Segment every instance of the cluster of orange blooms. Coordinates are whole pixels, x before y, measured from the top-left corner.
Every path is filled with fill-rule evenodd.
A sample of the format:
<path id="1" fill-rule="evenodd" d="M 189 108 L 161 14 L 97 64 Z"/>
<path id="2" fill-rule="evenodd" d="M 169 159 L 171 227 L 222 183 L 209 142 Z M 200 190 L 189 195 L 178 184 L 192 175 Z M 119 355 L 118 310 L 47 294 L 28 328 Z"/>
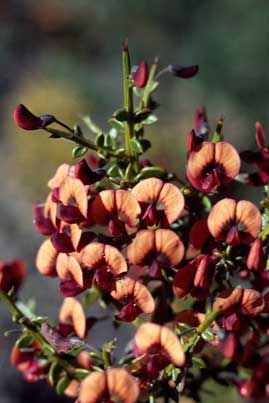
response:
<path id="1" fill-rule="evenodd" d="M 228 381 L 237 387 L 242 396 L 258 398 L 269 395 L 269 350 L 267 346 L 269 333 L 269 277 L 267 272 L 269 221 L 267 194 L 260 211 L 251 201 L 222 197 L 222 192 L 234 180 L 253 185 L 266 185 L 267 165 L 269 154 L 261 124 L 256 125 L 256 138 L 260 151 L 255 153 L 248 151 L 241 154 L 221 137 L 222 117 L 211 137 L 205 111 L 201 109 L 195 114 L 195 128 L 187 136 L 187 153 L 186 182 L 181 181 L 174 175 L 154 176 L 115 186 L 105 165 L 99 166 L 100 161 L 88 158 L 82 159 L 74 165 L 62 164 L 48 183 L 50 191 L 45 204 L 34 204 L 34 224 L 37 231 L 48 237 L 41 245 L 36 258 L 37 269 L 43 275 L 56 278 L 59 282 L 59 291 L 64 297 L 57 326 L 52 327 L 45 321 L 40 322 L 40 334 L 54 349 L 58 357 L 72 364 L 73 372 L 63 367 L 56 377 L 61 384 L 61 377 L 68 379 L 63 390 L 65 394 L 77 398 L 77 403 L 112 402 L 115 396 L 125 403 L 132 403 L 165 396 L 176 402 L 180 393 L 198 399 L 199 390 L 191 387 L 193 383 L 199 386 L 214 373 L 214 380 L 223 380 L 222 372 L 229 373 Z M 138 326 L 134 335 L 132 346 L 122 364 L 105 361 L 104 357 L 94 353 L 84 342 L 93 323 L 87 318 L 83 301 L 75 298 L 81 294 L 90 295 L 98 290 L 98 296 L 115 309 L 114 323 L 131 322 Z M 14 366 L 23 373 L 27 380 L 52 379 L 52 362 L 50 356 L 45 360 L 40 343 L 35 339 L 26 351 L 18 345 L 14 347 L 11 360 Z M 57 120 L 51 115 L 35 116 L 20 104 L 15 111 L 15 122 L 27 131 L 46 127 Z M 0 288 L 7 293 L 11 287 L 17 291 L 24 277 L 24 269 L 17 263 L 0 266 Z M 147 85 L 148 71 L 145 63 L 141 64 L 132 79 L 140 90 Z M 260 171 L 253 173 L 240 173 L 241 159 L 257 166 Z M 247 380 L 240 378 L 238 367 L 252 369 L 252 373 Z M 196 355 L 204 365 L 198 375 L 192 371 Z M 177 74 L 192 76 L 198 71 L 178 69 Z M 152 166 L 150 161 L 137 159 L 139 167 Z M 76 342 L 80 346 L 74 360 L 69 353 L 77 348 Z M 207 349 L 217 351 L 217 359 L 206 353 Z M 223 364 L 225 356 L 230 364 Z"/>

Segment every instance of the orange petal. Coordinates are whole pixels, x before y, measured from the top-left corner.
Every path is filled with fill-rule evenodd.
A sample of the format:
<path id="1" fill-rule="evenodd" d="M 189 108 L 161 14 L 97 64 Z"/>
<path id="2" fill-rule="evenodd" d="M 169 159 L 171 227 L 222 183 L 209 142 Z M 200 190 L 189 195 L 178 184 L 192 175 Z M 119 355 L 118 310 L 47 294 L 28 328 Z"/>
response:
<path id="1" fill-rule="evenodd" d="M 92 242 L 83 249 L 81 253 L 81 262 L 85 264 L 89 269 L 94 269 L 98 264 L 104 260 L 111 271 L 114 275 L 118 275 L 122 273 L 127 271 L 127 264 L 122 254 L 118 250 L 118 249 L 112 246 L 96 242 Z"/>
<path id="2" fill-rule="evenodd" d="M 215 162 L 222 165 L 224 167 L 225 171 L 225 175 L 229 178 L 234 178 L 239 172 L 241 163 L 239 155 L 235 148 L 230 144 L 226 142 L 219 142 L 215 144 Z"/>
<path id="3" fill-rule="evenodd" d="M 115 290 L 111 292 L 111 296 L 115 299 L 120 300 L 124 298 L 124 297 L 133 296 L 135 302 L 140 309 L 145 313 L 152 313 L 155 308 L 155 302 L 151 294 L 145 285 L 129 277 L 125 277 L 125 278 L 118 280 L 115 285 Z"/>
<path id="4" fill-rule="evenodd" d="M 75 249 L 76 250 L 79 244 L 81 238 L 82 232 L 82 231 L 77 224 L 71 224 L 70 226 L 69 224 L 70 232 L 71 241 Z"/>
<path id="5" fill-rule="evenodd" d="M 122 402 L 127 403 L 134 403 L 137 401 L 139 394 L 139 388 L 138 383 L 133 376 L 129 374 L 127 370 L 123 368 L 111 368 L 107 370 L 107 384 L 108 390 L 112 395 L 114 394 L 118 396 Z"/>
<path id="6" fill-rule="evenodd" d="M 80 367 L 84 368 L 85 369 L 90 369 L 92 366 L 94 362 L 94 359 L 91 357 L 89 352 L 87 351 L 82 351 L 78 354 L 77 359 L 77 361 Z"/>
<path id="7" fill-rule="evenodd" d="M 154 231 L 148 230 L 140 230 L 136 235 L 132 242 L 128 247 L 127 250 L 127 254 L 129 261 L 135 264 L 139 265 L 143 263 L 143 260 L 147 255 L 149 253 L 155 249 L 155 235 Z"/>
<path id="8" fill-rule="evenodd" d="M 184 207 L 184 198 L 180 190 L 174 185 L 169 183 L 165 183 L 157 178 L 150 178 L 144 180 L 140 182 L 133 188 L 131 192 L 139 202 L 152 203 L 160 204 L 164 210 L 165 215 L 169 224 L 170 224 L 178 218 Z"/>
<path id="9" fill-rule="evenodd" d="M 158 252 L 164 254 L 169 260 L 169 264 L 171 267 L 176 265 L 182 261 L 184 254 L 184 246 L 181 240 L 173 231 L 166 229 L 157 229 L 155 232 L 155 247 Z"/>
<path id="10" fill-rule="evenodd" d="M 191 228 L 189 235 L 189 240 L 188 247 L 186 253 L 186 259 L 190 259 L 198 255 L 201 251 L 202 247 L 209 237 L 210 235 L 206 219 L 203 219 L 196 221 L 194 225 Z"/>
<path id="11" fill-rule="evenodd" d="M 74 199 L 78 208 L 83 216 L 87 217 L 88 202 L 87 193 L 86 189 L 82 182 L 79 179 L 68 176 L 62 183 L 60 186 L 59 191 L 59 198 L 64 205 L 68 205 L 70 201 L 70 199 Z"/>
<path id="12" fill-rule="evenodd" d="M 168 355 L 171 362 L 178 366 L 182 366 L 185 361 L 185 355 L 181 345 L 178 338 L 174 332 L 165 326 L 161 326 L 157 324 L 151 323 L 145 323 L 140 325 L 135 335 L 134 340 L 135 345 L 138 349 L 141 354 L 146 353 L 151 347 L 155 345 L 159 345 L 164 351 Z"/>
<path id="13" fill-rule="evenodd" d="M 76 332 L 79 337 L 84 338 L 86 333 L 87 328 L 86 323 L 86 317 L 82 306 L 81 303 L 74 298 L 70 297 L 66 297 L 68 298 L 65 298 L 62 305 L 60 309 L 59 317 L 60 321 L 64 323 L 69 319 L 71 319 L 72 323 Z"/>
<path id="14" fill-rule="evenodd" d="M 65 388 L 64 395 L 65 395 L 72 398 L 75 398 L 79 396 L 79 392 L 80 384 L 78 381 L 73 379 L 69 384 L 66 389 Z"/>
<path id="15" fill-rule="evenodd" d="M 168 222 L 170 224 L 176 220 L 180 215 L 182 212 L 184 208 L 184 197 L 181 192 L 179 188 L 174 185 L 170 183 L 165 183 L 161 191 L 159 198 L 159 203 L 163 204 L 165 214 Z"/>
<path id="16" fill-rule="evenodd" d="M 129 191 L 121 190 L 117 190 L 115 191 L 116 201 L 116 207 L 118 212 L 118 216 L 120 220 L 127 224 L 131 227 L 135 227 L 137 224 L 137 218 L 141 211 L 141 209 L 136 199 Z"/>
<path id="17" fill-rule="evenodd" d="M 195 180 L 197 180 L 201 175 L 205 167 L 209 165 L 210 164 L 215 162 L 215 144 L 211 142 L 203 142 L 200 150 L 196 152 L 191 152 L 191 153 L 188 160 L 187 169 L 187 175 L 190 175 Z"/>
<path id="18" fill-rule="evenodd" d="M 44 275 L 55 275 L 56 261 L 56 260 L 58 253 L 54 247 L 49 239 L 48 239 L 43 242 L 38 251 L 36 258 L 36 266 L 39 272 Z"/>
<path id="19" fill-rule="evenodd" d="M 131 194 L 135 197 L 138 202 L 144 202 L 148 203 L 155 202 L 158 200 L 160 193 L 163 187 L 164 183 L 163 181 L 157 178 L 151 178 L 140 181 L 133 189 L 132 188 Z"/>
<path id="20" fill-rule="evenodd" d="M 215 204 L 210 213 L 207 220 L 208 228 L 212 236 L 219 240 L 225 239 L 226 235 L 227 235 L 227 231 L 226 227 L 229 222 L 233 222 L 235 218 L 236 210 L 236 201 L 232 199 L 226 198 Z"/>
<path id="21" fill-rule="evenodd" d="M 58 275 L 61 280 L 68 280 L 70 274 L 71 274 L 73 278 L 80 286 L 81 287 L 83 287 L 83 273 L 80 265 L 74 256 L 68 256 L 68 255 L 64 253 L 60 253 L 57 258 L 56 265 L 56 270 Z"/>
<path id="22" fill-rule="evenodd" d="M 55 174 L 48 182 L 48 187 L 52 189 L 59 187 L 63 181 L 69 174 L 69 173 L 71 166 L 67 164 L 61 164 L 57 169 Z"/>
<path id="23" fill-rule="evenodd" d="M 157 324 L 153 323 L 145 323 L 141 325 L 140 325 L 137 330 L 134 337 L 134 343 L 137 348 L 138 348 L 139 352 L 141 355 L 147 352 L 151 347 L 155 345 L 159 345 L 160 343 L 161 326 Z"/>
<path id="24" fill-rule="evenodd" d="M 203 322 L 205 318 L 205 314 L 197 312 L 194 311 L 190 309 L 187 309 L 177 313 L 174 320 L 176 325 L 179 323 L 183 323 L 187 324 L 192 327 L 197 327 Z"/>
<path id="25" fill-rule="evenodd" d="M 51 192 L 50 192 L 45 202 L 44 209 L 44 213 L 45 217 L 50 217 L 51 220 L 56 228 L 57 228 L 57 203 L 54 203 L 51 198 Z"/>
<path id="26" fill-rule="evenodd" d="M 184 364 L 185 360 L 185 355 L 182 347 L 177 336 L 176 335 L 172 330 L 165 326 L 162 326 L 161 331 L 161 343 L 160 343 L 162 347 L 166 352 L 169 357 L 171 362 L 172 362 L 177 366 L 181 366 Z"/>
<path id="27" fill-rule="evenodd" d="M 243 296 L 244 290 L 241 288 L 230 288 L 221 293 L 216 299 L 213 306 L 213 309 L 219 308 L 223 314 L 229 314 L 233 312 L 233 309 L 240 309 L 241 307 Z"/>
<path id="28" fill-rule="evenodd" d="M 80 388 L 79 399 L 80 403 L 95 403 L 99 402 L 102 396 L 107 390 L 107 379 L 106 372 L 104 371 L 95 371 L 91 373 L 82 381 Z"/>
<path id="29" fill-rule="evenodd" d="M 242 312 L 250 316 L 255 316 L 262 312 L 265 306 L 265 302 L 263 297 L 258 291 L 251 289 L 244 289 L 243 297 L 242 302 Z"/>
<path id="30" fill-rule="evenodd" d="M 239 227 L 241 222 L 244 228 L 244 232 L 246 232 L 253 238 L 252 240 L 256 238 L 261 228 L 261 224 L 262 222 L 261 215 L 258 209 L 254 204 L 250 202 L 245 200 L 242 200 L 237 203 L 236 210 L 236 218 L 238 223 L 239 221 Z"/>

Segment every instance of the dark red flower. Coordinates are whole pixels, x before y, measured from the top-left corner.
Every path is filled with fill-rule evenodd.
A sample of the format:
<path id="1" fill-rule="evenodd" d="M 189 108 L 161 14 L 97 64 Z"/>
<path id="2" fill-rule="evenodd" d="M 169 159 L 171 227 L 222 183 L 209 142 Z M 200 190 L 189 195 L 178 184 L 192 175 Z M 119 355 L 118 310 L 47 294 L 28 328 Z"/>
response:
<path id="1" fill-rule="evenodd" d="M 14 119 L 16 124 L 21 128 L 25 130 L 35 130 L 46 127 L 47 126 L 54 122 L 55 122 L 55 117 L 51 115 L 45 115 L 37 116 L 35 115 L 27 109 L 24 105 L 20 104 L 16 108 L 14 112 Z"/>
<path id="2" fill-rule="evenodd" d="M 6 292 L 10 291 L 12 288 L 16 293 L 22 284 L 26 275 L 26 266 L 24 262 L 20 260 L 13 260 L 15 261 L 8 262 L 0 261 L 0 289 Z"/>

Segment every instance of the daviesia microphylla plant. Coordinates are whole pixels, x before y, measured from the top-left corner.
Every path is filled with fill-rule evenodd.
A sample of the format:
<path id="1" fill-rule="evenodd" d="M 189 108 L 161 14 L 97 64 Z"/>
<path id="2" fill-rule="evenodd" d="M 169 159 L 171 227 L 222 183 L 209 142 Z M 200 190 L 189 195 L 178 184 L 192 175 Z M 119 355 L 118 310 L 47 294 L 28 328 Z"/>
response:
<path id="1" fill-rule="evenodd" d="M 37 253 L 36 266 L 40 273 L 57 281 L 63 300 L 58 317 L 53 322 L 30 311 L 18 298 L 18 291 L 25 276 L 25 266 L 22 262 L 0 263 L 0 296 L 21 328 L 21 335 L 11 352 L 11 363 L 31 382 L 43 379 L 56 388 L 57 393 L 73 397 L 77 403 L 90 403 L 120 401 L 127 403 L 154 401 L 177 402 L 183 395 L 200 402 L 203 385 L 210 378 L 223 385 L 234 385 L 242 396 L 258 400 L 269 395 L 269 277 L 268 273 L 269 233 L 269 153 L 261 123 L 256 123 L 256 138 L 259 150 L 239 153 L 232 144 L 225 141 L 222 134 L 223 118 L 219 119 L 215 130 L 210 131 L 205 109 L 201 108 L 195 114 L 194 129 L 187 135 L 187 155 L 186 180 L 142 157 L 152 144 L 145 138 L 145 127 L 156 122 L 155 110 L 159 107 L 153 96 L 163 74 L 171 74 L 184 80 L 198 73 L 198 66 L 170 65 L 158 72 L 158 60 L 150 68 L 144 61 L 132 70 L 128 48 L 125 44 L 122 51 L 124 107 L 115 111 L 109 122 L 111 129 L 106 133 L 87 116 L 83 121 L 89 132 L 85 134 L 80 126 L 70 127 L 52 115 L 36 116 L 23 105 L 17 106 L 14 115 L 16 125 L 26 130 L 42 129 L 53 138 L 64 138 L 76 143 L 73 153 L 75 165 L 62 164 L 48 182 L 49 194 L 44 204 L 34 204 L 34 228 L 46 237 Z M 104 308 L 110 306 L 115 311 L 111 321 L 118 327 L 129 321 L 134 325 L 134 336 L 119 358 L 115 354 L 116 340 L 109 340 L 103 345 L 91 346 L 91 327 L 104 318 L 94 317 L 91 305 L 98 300 Z M 264 197 L 259 208 L 249 201 L 226 197 L 231 181 L 239 181 L 249 185 L 264 186 Z M 256 171 L 248 173 L 241 171 L 241 160 L 257 167 Z"/>

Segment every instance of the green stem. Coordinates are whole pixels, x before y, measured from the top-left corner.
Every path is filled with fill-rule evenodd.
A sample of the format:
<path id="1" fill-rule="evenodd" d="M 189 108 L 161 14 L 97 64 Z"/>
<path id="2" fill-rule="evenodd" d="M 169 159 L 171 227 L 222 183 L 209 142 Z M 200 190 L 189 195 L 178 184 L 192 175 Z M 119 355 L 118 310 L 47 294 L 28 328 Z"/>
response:
<path id="1" fill-rule="evenodd" d="M 124 108 L 128 114 L 128 118 L 125 124 L 125 144 L 126 152 L 128 156 L 132 156 L 132 151 L 130 145 L 130 140 L 133 136 L 133 129 L 134 131 L 133 122 L 133 93 L 132 88 L 129 84 L 130 68 L 130 60 L 129 53 L 127 45 L 124 45 L 122 53 L 122 57 L 123 79 L 124 101 Z"/>
<path id="2" fill-rule="evenodd" d="M 68 140 L 74 142 L 79 145 L 95 151 L 98 151 L 98 147 L 93 143 L 84 137 L 76 135 L 75 133 L 70 133 L 50 128 L 44 128 L 45 131 L 53 135 L 57 135 L 57 136 Z M 110 157 L 117 157 L 117 153 L 116 152 L 112 150 L 104 149 L 104 152 Z"/>
<path id="3" fill-rule="evenodd" d="M 197 333 L 200 335 L 209 328 L 214 321 L 220 313 L 220 308 L 218 308 L 214 310 L 209 312 L 206 316 L 204 320 L 199 326 L 197 329 Z"/>
<path id="4" fill-rule="evenodd" d="M 53 353 L 54 351 L 53 347 L 47 342 L 36 328 L 32 323 L 30 319 L 24 316 L 24 315 L 21 311 L 16 305 L 15 303 L 10 296 L 0 289 L 0 298 L 5 304 L 9 310 L 12 316 L 12 318 L 14 322 L 22 325 L 29 332 L 42 348 Z"/>
<path id="5" fill-rule="evenodd" d="M 203 322 L 196 328 L 196 332 L 193 337 L 191 337 L 187 344 L 183 347 L 185 347 L 185 351 L 192 352 L 194 348 L 199 341 L 203 332 L 204 332 L 209 328 L 220 313 L 221 312 L 219 308 L 209 312 L 206 316 Z"/>

